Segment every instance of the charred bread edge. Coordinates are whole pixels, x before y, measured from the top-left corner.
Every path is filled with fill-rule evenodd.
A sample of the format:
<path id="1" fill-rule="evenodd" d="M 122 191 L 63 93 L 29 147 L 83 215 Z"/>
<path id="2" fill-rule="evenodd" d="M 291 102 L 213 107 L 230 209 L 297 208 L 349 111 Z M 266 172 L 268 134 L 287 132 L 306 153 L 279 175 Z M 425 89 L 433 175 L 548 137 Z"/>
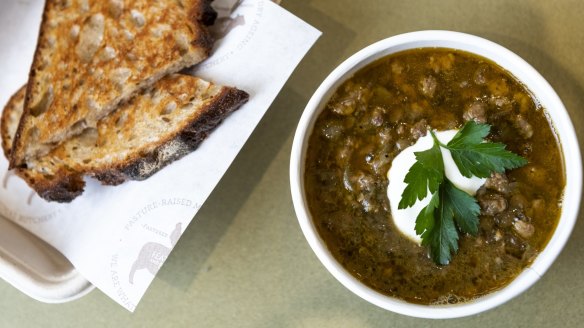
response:
<path id="1" fill-rule="evenodd" d="M 208 26 L 213 25 L 217 16 L 217 12 L 212 8 L 211 3 L 215 0 L 203 0 L 200 6 L 191 11 L 191 15 L 193 20 L 199 21 Z"/>
<path id="2" fill-rule="evenodd" d="M 189 12 L 191 17 L 192 23 L 201 25 L 201 34 L 191 43 L 195 46 L 199 46 L 204 49 L 205 58 L 209 56 L 214 43 L 214 39 L 206 27 L 213 24 L 217 14 L 215 10 L 211 7 L 212 0 L 201 0 L 197 2 L 198 6 L 194 6 Z M 21 134 L 24 127 L 24 120 L 21 120 L 14 136 L 9 159 L 9 169 L 13 169 L 19 166 L 26 166 L 26 160 L 23 154 L 22 158 L 17 158 L 18 151 L 23 147 L 21 138 Z M 29 75 L 28 81 L 32 81 L 36 75 L 36 70 L 34 64 L 37 62 L 42 45 L 41 43 L 44 39 L 45 27 L 48 23 L 47 18 L 47 11 L 49 4 L 53 2 L 52 0 L 47 0 L 43 9 L 42 19 L 42 23 L 40 24 L 38 41 L 35 51 Z M 29 103 L 30 99 L 31 83 L 28 83 L 26 93 L 22 117 L 27 117 L 29 112 Z M 153 85 L 158 80 L 152 79 L 148 79 L 139 86 L 132 95 L 138 94 L 145 89 Z M 180 71 L 183 67 L 165 73 L 168 73 L 161 76 L 157 79 L 160 79 L 167 75 Z M 113 107 L 117 107 L 121 103 L 128 99 L 122 99 Z"/>
<path id="3" fill-rule="evenodd" d="M 201 33 L 197 39 L 193 40 L 192 44 L 195 46 L 199 46 L 204 49 L 207 57 L 209 56 L 214 44 L 214 39 L 210 32 L 206 27 L 214 24 L 215 20 L 217 16 L 217 12 L 212 8 L 211 3 L 214 0 L 202 0 L 198 2 L 199 6 L 194 7 L 190 12 L 189 17 L 194 24 L 202 24 Z"/>
<path id="4" fill-rule="evenodd" d="M 122 163 L 99 170 L 79 173 L 61 170 L 53 180 L 32 181 L 24 175 L 24 170 L 18 170 L 18 175 L 24 178 L 39 195 L 46 200 L 60 202 L 70 202 L 82 193 L 84 186 L 83 175 L 91 176 L 99 180 L 103 185 L 117 185 L 128 180 L 143 180 L 151 176 L 172 162 L 178 160 L 196 149 L 203 140 L 209 135 L 212 130 L 218 126 L 227 115 L 237 109 L 248 100 L 249 96 L 246 92 L 233 88 L 225 87 L 223 91 L 213 99 L 209 105 L 204 107 L 201 111 L 186 127 L 158 144 L 153 150 L 145 154 L 138 154 Z M 175 152 L 162 155 L 173 142 L 179 144 Z M 146 166 L 153 169 L 145 170 Z"/>

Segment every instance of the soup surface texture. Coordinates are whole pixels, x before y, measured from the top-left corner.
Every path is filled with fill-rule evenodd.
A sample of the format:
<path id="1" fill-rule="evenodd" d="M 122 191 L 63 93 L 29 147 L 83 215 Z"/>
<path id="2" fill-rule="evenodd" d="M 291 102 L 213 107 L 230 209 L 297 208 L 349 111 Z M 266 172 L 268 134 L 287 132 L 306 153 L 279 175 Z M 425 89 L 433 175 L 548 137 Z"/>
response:
<path id="1" fill-rule="evenodd" d="M 336 259 L 359 280 L 381 293 L 419 304 L 444 304 L 461 302 L 481 296 L 505 286 L 535 259 L 551 237 L 559 220 L 561 202 L 565 181 L 562 156 L 556 135 L 544 111 L 526 88 L 507 72 L 492 62 L 476 55 L 450 49 L 422 48 L 390 55 L 363 68 L 338 88 L 316 121 L 308 146 L 305 170 L 305 189 L 310 212 L 321 236 Z M 478 191 L 476 197 L 481 208 L 479 234 L 475 236 L 460 234 L 458 253 L 453 255 L 449 265 L 437 266 L 429 257 L 427 248 L 418 245 L 402 235 L 393 224 L 387 193 L 388 182 L 387 173 L 395 156 L 431 129 L 439 131 L 458 129 L 468 120 L 491 124 L 490 141 L 506 143 L 507 149 L 527 159 L 529 163 L 524 167 L 491 176 Z"/>

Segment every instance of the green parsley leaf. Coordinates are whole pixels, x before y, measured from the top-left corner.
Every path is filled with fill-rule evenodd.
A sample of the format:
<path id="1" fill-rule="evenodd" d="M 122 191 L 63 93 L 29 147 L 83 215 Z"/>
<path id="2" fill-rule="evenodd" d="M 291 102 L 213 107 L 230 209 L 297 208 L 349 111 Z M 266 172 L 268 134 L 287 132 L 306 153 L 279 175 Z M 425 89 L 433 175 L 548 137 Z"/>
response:
<path id="1" fill-rule="evenodd" d="M 474 198 L 463 191 L 459 189 L 446 178 L 440 186 L 440 190 L 433 195 L 430 202 L 425 208 L 421 210 L 416 220 L 416 233 L 422 236 L 422 245 L 426 246 L 430 246 L 430 253 L 433 260 L 438 264 L 445 265 L 449 263 L 451 258 L 451 254 L 457 252 L 458 246 L 458 232 L 454 224 L 463 232 L 475 235 L 478 233 L 478 227 L 480 208 Z"/>
<path id="2" fill-rule="evenodd" d="M 448 207 L 452 210 L 455 221 L 459 229 L 463 232 L 477 236 L 478 230 L 480 207 L 475 198 L 458 188 L 447 179 L 444 182 L 444 195 L 443 201 L 447 207 Z"/>
<path id="3" fill-rule="evenodd" d="M 463 144 L 478 144 L 482 142 L 485 137 L 489 134 L 490 130 L 490 125 L 486 124 L 479 124 L 472 120 L 466 123 L 451 140 L 448 144 L 450 146 L 455 146 Z"/>
<path id="4" fill-rule="evenodd" d="M 430 247 L 430 255 L 434 262 L 441 265 L 447 265 L 450 261 L 451 257 L 451 253 L 456 253 L 458 250 L 458 232 L 454 223 L 454 214 L 449 202 L 445 199 L 449 197 L 448 192 L 445 184 L 441 184 L 439 191 L 439 195 L 440 201 L 438 206 L 435 210 L 435 224 L 432 230 L 427 231 L 426 237 L 422 239 L 422 245 Z"/>
<path id="5" fill-rule="evenodd" d="M 416 219 L 415 230 L 417 234 L 421 236 L 422 241 L 426 240 L 427 235 L 433 230 L 435 223 L 435 211 L 438 207 L 440 203 L 438 192 L 435 192 L 432 196 L 429 204 L 425 208 L 421 210 Z"/>
<path id="6" fill-rule="evenodd" d="M 475 176 L 482 178 L 487 178 L 494 172 L 502 173 L 507 169 L 512 169 L 527 165 L 527 160 L 505 149 L 505 145 L 501 143 L 483 142 L 483 139 L 487 136 L 490 131 L 490 125 L 486 124 L 479 124 L 473 121 L 469 121 L 455 136 L 445 147 L 451 152 L 452 157 L 460 172 L 464 176 L 468 178 Z"/>
<path id="7" fill-rule="evenodd" d="M 474 175 L 483 178 L 489 177 L 493 172 L 503 172 L 507 169 L 517 168 L 527 164 L 527 160 L 506 150 L 504 144 L 487 142 L 483 139 L 490 133 L 490 124 L 479 124 L 471 121 L 466 123 L 463 127 L 447 145 L 441 144 L 432 131 L 430 131 L 434 141 L 433 147 L 425 151 L 415 153 L 417 162 L 413 164 L 404 180 L 407 185 L 403 193 L 398 208 L 403 209 L 414 205 L 416 201 L 425 198 L 429 191 L 432 195 L 429 204 L 421 210 L 416 219 L 415 229 L 417 234 L 422 237 L 422 245 L 430 247 L 430 255 L 434 262 L 440 265 L 445 265 L 450 262 L 452 254 L 458 251 L 459 232 L 477 235 L 478 231 L 480 208 L 475 198 L 458 188 L 449 180 L 445 177 L 443 160 L 440 147 L 449 149 L 458 168 L 463 175 L 469 178 Z"/>
<path id="8" fill-rule="evenodd" d="M 413 206 L 417 200 L 424 199 L 427 195 L 428 190 L 432 193 L 436 192 L 444 177 L 444 166 L 439 164 L 443 162 L 442 155 L 439 144 L 434 143 L 433 147 L 425 151 L 414 153 L 417 161 L 410 169 L 406 175 L 404 181 L 407 185 L 403 192 L 398 208 L 402 209 Z"/>

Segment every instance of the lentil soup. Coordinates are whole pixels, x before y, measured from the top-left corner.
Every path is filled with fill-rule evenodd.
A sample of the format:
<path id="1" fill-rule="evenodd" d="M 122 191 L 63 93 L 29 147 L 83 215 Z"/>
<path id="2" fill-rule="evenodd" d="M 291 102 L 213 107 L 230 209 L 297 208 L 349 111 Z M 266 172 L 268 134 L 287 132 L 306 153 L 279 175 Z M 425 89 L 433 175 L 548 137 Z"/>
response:
<path id="1" fill-rule="evenodd" d="M 378 292 L 420 304 L 452 304 L 472 299 L 504 287 L 535 259 L 551 238 L 560 216 L 565 179 L 562 154 L 556 135 L 545 112 L 527 89 L 509 73 L 494 63 L 479 56 L 456 50 L 436 48 L 422 48 L 389 55 L 363 68 L 339 87 L 317 119 L 308 144 L 304 177 L 308 207 L 319 233 L 336 259 L 355 277 Z M 440 131 L 460 128 L 468 120 L 491 124 L 489 140 L 506 144 L 507 149 L 526 158 L 529 163 L 524 167 L 491 176 L 478 191 L 476 197 L 481 208 L 479 233 L 476 237 L 462 234 L 458 242 L 460 248 L 447 266 L 437 265 L 430 259 L 427 248 L 416 244 L 399 232 L 393 223 L 387 193 L 388 182 L 387 173 L 395 157 L 431 129 Z"/>

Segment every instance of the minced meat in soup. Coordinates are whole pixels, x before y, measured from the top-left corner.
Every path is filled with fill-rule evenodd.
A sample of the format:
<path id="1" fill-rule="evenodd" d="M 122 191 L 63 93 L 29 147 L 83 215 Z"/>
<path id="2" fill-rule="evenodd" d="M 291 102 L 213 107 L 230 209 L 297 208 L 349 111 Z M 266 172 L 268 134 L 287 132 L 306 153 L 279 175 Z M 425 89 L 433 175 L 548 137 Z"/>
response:
<path id="1" fill-rule="evenodd" d="M 319 233 L 336 259 L 359 280 L 382 293 L 420 304 L 456 303 L 483 295 L 506 285 L 524 269 L 543 249 L 553 233 L 560 216 L 560 204 L 565 182 L 561 152 L 556 136 L 544 111 L 521 83 L 497 65 L 481 57 L 464 52 L 447 49 L 423 48 L 394 54 L 370 64 L 340 86 L 316 121 L 308 146 L 305 173 L 305 186 L 309 208 Z M 479 236 L 460 235 L 458 253 L 453 255 L 449 265 L 439 267 L 429 258 L 427 248 L 416 244 L 399 232 L 392 222 L 387 192 L 388 182 L 387 174 L 393 159 L 405 148 L 413 144 L 430 129 L 445 130 L 460 128 L 468 120 L 491 124 L 490 141 L 506 143 L 507 149 L 526 158 L 530 162 L 524 167 L 491 176 L 475 195 L 481 207 Z"/>

